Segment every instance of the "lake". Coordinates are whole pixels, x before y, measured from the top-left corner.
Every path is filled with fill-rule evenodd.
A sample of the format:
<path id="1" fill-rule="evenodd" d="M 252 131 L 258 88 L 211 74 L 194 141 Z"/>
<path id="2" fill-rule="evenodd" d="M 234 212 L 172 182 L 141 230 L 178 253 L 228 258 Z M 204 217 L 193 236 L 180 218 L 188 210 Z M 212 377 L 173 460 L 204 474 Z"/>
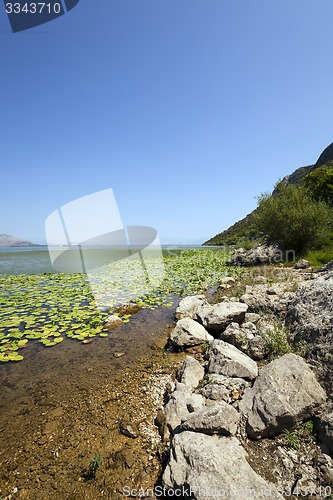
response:
<path id="1" fill-rule="evenodd" d="M 22 351 L 28 344 L 36 340 L 48 347 L 57 345 L 66 338 L 89 343 L 96 337 L 108 337 L 108 329 L 106 322 L 108 315 L 116 313 L 121 305 L 129 302 L 136 303 L 135 307 L 153 310 L 161 306 L 167 308 L 172 306 L 175 296 L 195 294 L 214 286 L 225 275 L 229 272 L 225 264 L 226 256 L 222 249 L 195 249 L 171 247 L 165 248 L 163 252 L 143 249 L 139 252 L 132 249 L 132 255 L 122 258 L 122 250 L 117 254 L 119 258 L 115 260 L 115 253 L 105 249 L 90 248 L 82 254 L 75 249 L 65 250 L 61 248 L 61 268 L 72 265 L 73 255 L 75 263 L 84 260 L 88 273 L 76 272 L 52 272 L 47 248 L 38 248 L 1 250 L 0 259 L 4 270 L 0 275 L 0 362 L 19 361 L 23 359 Z M 126 313 L 121 316 L 123 323 L 128 323 L 131 314 Z M 231 273 L 237 273 L 238 269 L 233 269 Z"/>
<path id="2" fill-rule="evenodd" d="M 47 245 L 38 247 L 0 247 L 0 274 L 8 275 L 29 274 L 36 274 L 51 273 L 55 272 L 52 266 Z M 171 254 L 181 250 L 214 248 L 214 247 L 175 245 L 163 245 L 162 247 L 163 255 Z M 62 247 L 52 247 L 52 252 L 64 250 Z"/>
<path id="3" fill-rule="evenodd" d="M 137 304 L 141 309 L 135 314 L 120 314 L 123 323 L 115 330 L 105 329 L 104 324 L 109 311 L 98 311 L 89 281 L 84 274 L 55 273 L 52 269 L 47 247 L 0 248 L 0 410 L 1 414 L 0 437 L 0 495 L 9 495 L 18 488 L 20 498 L 100 498 L 102 489 L 105 493 L 104 498 L 120 499 L 124 496 L 116 493 L 124 484 L 143 484 L 151 488 L 158 479 L 160 465 L 159 452 L 159 437 L 154 422 L 158 407 L 162 405 L 166 385 L 183 354 L 172 354 L 163 349 L 174 326 L 174 314 L 181 294 L 196 294 L 217 282 L 227 273 L 237 273 L 237 269 L 226 269 L 224 251 L 191 247 L 167 246 L 163 248 L 165 272 L 163 280 L 157 288 L 146 296 L 137 296 Z M 104 458 L 94 481 L 85 481 L 84 474 L 90 459 L 100 453 Z M 137 425 L 142 431 L 137 439 L 129 439 L 119 431 L 119 421 Z M 133 274 L 135 293 L 139 293 Z M 114 287 L 116 299 L 119 291 Z"/>

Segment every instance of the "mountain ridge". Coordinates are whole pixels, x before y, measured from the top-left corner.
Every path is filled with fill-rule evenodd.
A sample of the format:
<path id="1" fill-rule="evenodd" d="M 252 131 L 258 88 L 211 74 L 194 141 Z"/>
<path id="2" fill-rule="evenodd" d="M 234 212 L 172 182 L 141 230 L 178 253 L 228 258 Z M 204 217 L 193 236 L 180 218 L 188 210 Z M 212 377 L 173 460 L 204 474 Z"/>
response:
<path id="1" fill-rule="evenodd" d="M 25 240 L 18 238 L 18 237 L 6 234 L 0 234 L 0 247 L 21 247 L 36 246 L 40 246 L 38 245 L 33 243 L 27 240 Z"/>

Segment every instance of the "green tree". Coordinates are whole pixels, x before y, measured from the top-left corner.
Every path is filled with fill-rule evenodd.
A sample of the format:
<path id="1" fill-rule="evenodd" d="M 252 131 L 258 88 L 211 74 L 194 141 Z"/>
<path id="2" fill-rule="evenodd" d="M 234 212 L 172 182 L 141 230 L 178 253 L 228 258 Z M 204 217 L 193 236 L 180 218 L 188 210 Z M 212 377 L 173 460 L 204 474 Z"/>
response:
<path id="1" fill-rule="evenodd" d="M 303 180 L 303 185 L 306 190 L 315 200 L 320 201 L 324 201 L 333 207 L 333 166 L 324 165 L 324 166 L 318 168 L 306 176 Z"/>
<path id="2" fill-rule="evenodd" d="M 279 183 L 273 196 L 268 193 L 265 193 L 258 197 L 258 207 L 255 217 L 258 229 L 267 235 L 269 242 L 277 244 L 282 250 L 293 250 L 299 254 L 309 249 L 320 248 L 330 238 L 333 219 L 333 214 L 332 210 L 325 202 L 319 201 L 315 201 L 304 188 L 293 185 L 286 185 L 283 183 Z"/>

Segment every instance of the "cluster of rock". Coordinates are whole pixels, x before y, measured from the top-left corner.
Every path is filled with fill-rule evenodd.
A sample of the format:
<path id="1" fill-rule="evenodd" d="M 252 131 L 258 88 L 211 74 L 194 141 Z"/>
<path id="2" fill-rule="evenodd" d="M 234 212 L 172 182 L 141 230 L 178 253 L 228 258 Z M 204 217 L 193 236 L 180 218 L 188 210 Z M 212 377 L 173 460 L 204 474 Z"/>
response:
<path id="1" fill-rule="evenodd" d="M 204 363 L 190 356 L 185 358 L 163 411 L 164 439 L 170 439 L 170 450 L 168 462 L 162 477 L 163 486 L 171 490 L 182 491 L 182 498 L 192 498 L 200 500 L 222 496 L 226 498 L 283 498 L 284 488 L 299 489 L 305 479 L 315 490 L 320 485 L 314 469 L 304 462 L 301 475 L 290 483 L 281 481 L 269 481 L 252 468 L 249 462 L 245 444 L 248 439 L 257 440 L 267 437 L 272 437 L 284 431 L 291 431 L 298 425 L 315 416 L 319 431 L 319 437 L 332 452 L 333 434 L 332 429 L 333 407 L 329 405 L 325 408 L 326 394 L 308 363 L 301 357 L 295 354 L 287 354 L 259 368 L 256 361 L 266 356 L 264 336 L 258 323 L 260 316 L 250 312 L 246 301 L 226 301 L 213 305 L 209 304 L 204 295 L 183 298 L 176 312 L 177 323 L 169 339 L 178 348 L 187 349 L 204 344 L 207 348 Z M 295 298 L 293 305 L 292 323 L 302 322 L 303 314 L 310 333 L 311 323 Z M 327 469 L 328 484 L 333 484 L 333 468 L 329 456 L 322 466 Z M 332 336 L 332 316 L 321 321 L 322 331 L 326 332 L 330 324 Z M 315 287 L 310 301 L 313 307 L 319 290 Z M 293 460 L 281 450 L 281 459 L 285 463 Z M 299 292 L 298 298 L 306 298 L 305 290 Z"/>
<path id="2" fill-rule="evenodd" d="M 288 261 L 295 257 L 294 252 L 283 252 L 278 246 L 263 244 L 249 250 L 242 248 L 235 248 L 232 253 L 232 256 L 226 263 L 231 266 L 241 266 L 245 267 L 249 266 L 268 265 L 274 263 L 282 263 L 286 260 Z M 310 262 L 304 259 L 301 259 L 296 262 L 294 268 L 297 269 L 306 269 L 310 267 Z"/>
<path id="3" fill-rule="evenodd" d="M 246 286 L 246 293 L 241 296 L 239 300 L 235 297 L 230 300 L 226 296 L 220 303 L 213 305 L 209 304 L 205 296 L 201 295 L 187 297 L 181 301 L 176 311 L 177 324 L 170 337 L 171 344 L 179 348 L 195 347 L 203 343 L 210 343 L 215 337 L 228 343 L 249 354 L 253 359 L 258 360 L 264 359 L 267 354 L 264 340 L 273 333 L 275 326 L 265 321 L 264 317 L 257 313 L 248 312 L 251 308 L 261 312 L 266 312 L 270 311 L 286 313 L 287 308 L 295 294 L 285 292 L 283 287 L 272 288 L 265 282 L 252 286 Z M 231 286 L 231 279 L 234 283 L 234 278 L 225 277 L 220 286 Z"/>
<path id="4" fill-rule="evenodd" d="M 260 245 L 253 249 L 247 250 L 243 248 L 235 249 L 231 258 L 227 262 L 228 265 L 235 266 L 246 266 L 267 265 L 273 263 L 280 263 L 284 261 L 284 254 L 277 246 L 273 245 Z"/>
<path id="5" fill-rule="evenodd" d="M 310 270 L 304 271 L 304 267 L 298 267 L 297 272 L 290 269 L 287 274 L 283 268 L 278 268 L 280 274 L 277 281 L 272 284 L 270 279 L 264 275 L 258 275 L 254 277 L 250 285 L 246 285 L 244 292 L 239 298 L 234 296 L 231 300 L 229 296 L 224 294 L 230 292 L 231 287 L 235 285 L 235 279 L 230 277 L 226 277 L 222 279 L 222 283 L 216 288 L 219 293 L 219 300 L 229 302 L 230 300 L 242 302 L 248 306 L 250 310 L 262 313 L 270 313 L 284 319 L 295 296 L 295 290 L 306 281 L 315 279 L 316 275 Z M 248 313 L 247 318 L 256 316 Z M 255 322 L 255 320 L 247 319 L 251 322 Z M 229 281 L 232 280 L 233 284 Z"/>
<path id="6" fill-rule="evenodd" d="M 246 286 L 245 294 L 240 297 L 240 301 L 245 303 L 253 310 L 264 312 L 271 312 L 276 315 L 283 316 L 285 315 L 290 303 L 294 297 L 294 292 L 284 290 L 284 284 L 276 284 L 272 286 L 265 284 L 257 284 L 253 286 L 251 285 Z"/>

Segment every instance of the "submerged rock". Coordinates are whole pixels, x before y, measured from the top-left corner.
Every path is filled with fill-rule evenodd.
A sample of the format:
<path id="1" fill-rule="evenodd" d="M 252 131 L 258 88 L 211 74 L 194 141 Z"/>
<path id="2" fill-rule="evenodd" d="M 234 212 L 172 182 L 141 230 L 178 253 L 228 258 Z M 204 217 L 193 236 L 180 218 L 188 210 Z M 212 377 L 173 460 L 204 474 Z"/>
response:
<path id="1" fill-rule="evenodd" d="M 136 314 L 134 313 L 138 312 L 141 308 L 142 307 L 138 304 L 133 302 L 127 302 L 116 308 L 115 312 L 117 312 L 120 316 Z"/>
<path id="2" fill-rule="evenodd" d="M 123 323 L 123 321 L 116 315 L 110 315 L 107 319 L 105 323 L 105 327 L 109 329 L 113 329 L 119 327 L 117 326 L 121 326 Z"/>

